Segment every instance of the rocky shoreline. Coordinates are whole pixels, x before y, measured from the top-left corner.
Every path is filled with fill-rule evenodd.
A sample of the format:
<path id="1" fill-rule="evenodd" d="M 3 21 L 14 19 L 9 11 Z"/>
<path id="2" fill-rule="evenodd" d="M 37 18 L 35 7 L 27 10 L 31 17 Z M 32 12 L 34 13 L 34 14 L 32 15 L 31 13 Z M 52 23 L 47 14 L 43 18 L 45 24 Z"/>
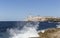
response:
<path id="1" fill-rule="evenodd" d="M 38 33 L 40 36 L 40 38 L 60 38 L 60 28 L 53 28 L 45 30 L 45 32 L 44 33 L 40 32 Z"/>

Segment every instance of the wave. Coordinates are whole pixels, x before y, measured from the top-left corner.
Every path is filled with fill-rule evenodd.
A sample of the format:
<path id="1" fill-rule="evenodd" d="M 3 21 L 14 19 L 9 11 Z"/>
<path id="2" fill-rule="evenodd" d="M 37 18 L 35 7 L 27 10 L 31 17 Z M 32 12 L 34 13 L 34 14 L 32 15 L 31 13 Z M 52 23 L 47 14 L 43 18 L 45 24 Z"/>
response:
<path id="1" fill-rule="evenodd" d="M 52 28 L 56 28 L 58 24 L 59 26 L 60 23 L 50 22 L 43 22 L 31 21 L 22 21 L 14 22 L 16 21 L 12 22 L 0 22 L 0 38 L 26 38 L 35 37 L 39 37 L 38 33 L 40 32 L 44 33 L 45 31 L 45 29 Z"/>
<path id="2" fill-rule="evenodd" d="M 9 32 L 10 36 L 9 38 L 26 38 L 35 37 L 39 37 L 38 33 L 37 28 L 39 25 L 38 26 L 39 22 L 33 22 L 35 23 L 28 22 L 28 24 L 27 22 L 25 26 L 24 24 L 24 26 L 21 30 L 17 29 L 19 28 L 11 29 L 6 30 Z"/>

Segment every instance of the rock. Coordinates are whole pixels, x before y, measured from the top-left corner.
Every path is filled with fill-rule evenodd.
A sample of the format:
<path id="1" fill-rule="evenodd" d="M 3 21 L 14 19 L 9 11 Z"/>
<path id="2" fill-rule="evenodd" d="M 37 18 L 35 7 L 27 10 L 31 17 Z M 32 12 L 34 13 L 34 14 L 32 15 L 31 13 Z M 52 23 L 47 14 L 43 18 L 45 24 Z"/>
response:
<path id="1" fill-rule="evenodd" d="M 39 33 L 40 37 L 41 38 L 60 38 L 60 28 L 52 28 L 47 30 L 43 33 L 41 32 Z"/>

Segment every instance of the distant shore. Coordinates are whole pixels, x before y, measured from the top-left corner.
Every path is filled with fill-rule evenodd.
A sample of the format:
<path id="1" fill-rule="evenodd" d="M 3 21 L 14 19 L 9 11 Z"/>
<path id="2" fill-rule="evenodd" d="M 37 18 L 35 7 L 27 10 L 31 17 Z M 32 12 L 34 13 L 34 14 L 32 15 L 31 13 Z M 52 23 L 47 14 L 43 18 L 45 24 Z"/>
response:
<path id="1" fill-rule="evenodd" d="M 47 21 L 56 22 L 60 22 L 60 17 L 51 17 L 45 16 L 47 17 L 35 16 L 30 16 L 26 18 L 26 21 Z"/>

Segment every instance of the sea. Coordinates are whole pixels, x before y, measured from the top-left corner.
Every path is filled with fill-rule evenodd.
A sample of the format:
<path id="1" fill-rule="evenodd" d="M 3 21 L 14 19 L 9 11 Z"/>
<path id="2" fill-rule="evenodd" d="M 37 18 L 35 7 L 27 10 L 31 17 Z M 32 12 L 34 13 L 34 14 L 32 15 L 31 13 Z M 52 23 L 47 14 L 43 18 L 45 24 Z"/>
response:
<path id="1" fill-rule="evenodd" d="M 35 37 L 39 37 L 38 32 L 39 31 L 51 28 L 59 28 L 60 26 L 60 22 L 52 22 L 46 21 L 42 22 L 38 21 L 40 22 L 34 21 L 0 21 L 0 38 L 26 38 Z"/>

